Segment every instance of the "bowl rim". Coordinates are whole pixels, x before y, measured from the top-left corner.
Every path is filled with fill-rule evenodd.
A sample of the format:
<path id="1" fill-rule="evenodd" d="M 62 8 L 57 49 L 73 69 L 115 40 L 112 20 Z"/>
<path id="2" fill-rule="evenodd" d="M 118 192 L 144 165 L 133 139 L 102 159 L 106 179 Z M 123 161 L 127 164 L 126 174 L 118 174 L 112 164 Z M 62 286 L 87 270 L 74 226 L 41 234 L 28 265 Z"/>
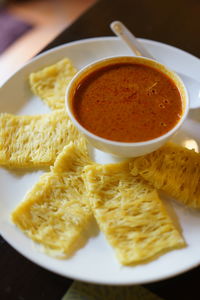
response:
<path id="1" fill-rule="evenodd" d="M 99 142 L 104 143 L 115 146 L 136 147 L 146 146 L 151 145 L 155 143 L 161 142 L 163 140 L 167 139 L 176 132 L 183 123 L 188 115 L 189 109 L 189 97 L 187 89 L 181 78 L 177 74 L 177 73 L 169 68 L 163 64 L 153 59 L 148 58 L 140 56 L 129 56 L 112 56 L 97 60 L 93 62 L 88 64 L 77 72 L 68 85 L 66 89 L 65 98 L 65 106 L 68 114 L 70 118 L 75 125 L 82 133 L 91 138 Z M 168 74 L 173 74 L 174 79 L 168 75 L 173 82 L 177 85 L 176 82 L 178 82 L 182 87 L 181 91 L 184 91 L 184 111 L 181 117 L 173 128 L 168 131 L 164 134 L 156 138 L 145 141 L 137 142 L 123 142 L 111 140 L 96 135 L 88 130 L 83 126 L 79 122 L 74 115 L 70 103 L 71 102 L 70 98 L 72 91 L 78 86 L 77 82 L 78 78 L 80 83 L 80 78 L 84 78 L 84 74 L 87 75 L 91 73 L 99 67 L 97 66 L 106 66 L 111 64 L 116 61 L 123 59 L 128 60 L 134 59 L 142 62 L 149 61 L 153 64 L 162 68 L 166 70 Z M 159 71 L 166 75 L 162 70 Z"/>

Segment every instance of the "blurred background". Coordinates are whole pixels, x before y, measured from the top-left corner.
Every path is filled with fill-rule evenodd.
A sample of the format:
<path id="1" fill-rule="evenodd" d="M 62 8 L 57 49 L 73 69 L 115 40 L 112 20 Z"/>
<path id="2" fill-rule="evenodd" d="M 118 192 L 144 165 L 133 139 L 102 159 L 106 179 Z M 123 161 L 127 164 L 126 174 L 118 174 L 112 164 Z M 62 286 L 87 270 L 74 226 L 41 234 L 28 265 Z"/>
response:
<path id="1" fill-rule="evenodd" d="M 64 29 L 72 23 L 92 5 L 97 1 L 95 0 L 0 0 L 0 81 L 1 84 L 29 59 L 38 53 L 43 48 Z"/>

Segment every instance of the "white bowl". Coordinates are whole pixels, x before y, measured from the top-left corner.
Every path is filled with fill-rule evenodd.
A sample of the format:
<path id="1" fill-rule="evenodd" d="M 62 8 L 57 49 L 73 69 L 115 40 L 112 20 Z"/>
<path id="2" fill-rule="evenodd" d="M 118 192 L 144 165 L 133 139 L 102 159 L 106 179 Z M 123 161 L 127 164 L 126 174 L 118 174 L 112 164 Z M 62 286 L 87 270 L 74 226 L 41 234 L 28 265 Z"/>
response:
<path id="1" fill-rule="evenodd" d="M 66 108 L 70 118 L 79 131 L 82 132 L 93 146 L 105 152 L 122 157 L 135 157 L 149 153 L 154 151 L 160 147 L 170 139 L 177 131 L 184 121 L 188 113 L 189 109 L 189 99 L 187 91 L 185 86 L 179 76 L 174 72 L 170 70 L 162 64 L 150 59 L 142 57 L 124 56 L 117 56 L 103 59 L 88 65 L 79 71 L 73 78 L 67 88 L 66 93 Z M 105 66 L 117 63 L 126 63 L 124 62 L 136 63 L 140 63 L 157 69 L 168 76 L 175 84 L 179 90 L 182 100 L 182 114 L 180 119 L 173 128 L 166 133 L 161 136 L 157 138 L 142 142 L 121 142 L 109 140 L 98 136 L 92 133 L 83 127 L 78 121 L 75 117 L 73 111 L 72 106 L 72 102 L 74 94 L 81 81 L 90 74 L 99 69 Z"/>

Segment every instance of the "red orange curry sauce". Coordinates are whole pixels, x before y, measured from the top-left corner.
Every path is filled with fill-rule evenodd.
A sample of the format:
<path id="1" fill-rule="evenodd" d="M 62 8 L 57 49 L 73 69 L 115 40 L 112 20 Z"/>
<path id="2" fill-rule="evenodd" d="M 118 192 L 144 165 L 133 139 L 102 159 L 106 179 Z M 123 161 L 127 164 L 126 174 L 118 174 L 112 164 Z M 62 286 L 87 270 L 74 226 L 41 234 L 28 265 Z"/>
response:
<path id="1" fill-rule="evenodd" d="M 156 69 L 142 64 L 130 63 L 118 63 L 113 65 L 100 68 L 89 75 L 81 81 L 74 95 L 72 105 L 74 114 L 79 123 L 89 131 L 96 135 L 110 140 L 124 142 L 141 142 L 156 138 L 164 134 L 174 127 L 180 118 L 182 113 L 182 107 L 181 96 L 177 87 L 170 78 Z"/>

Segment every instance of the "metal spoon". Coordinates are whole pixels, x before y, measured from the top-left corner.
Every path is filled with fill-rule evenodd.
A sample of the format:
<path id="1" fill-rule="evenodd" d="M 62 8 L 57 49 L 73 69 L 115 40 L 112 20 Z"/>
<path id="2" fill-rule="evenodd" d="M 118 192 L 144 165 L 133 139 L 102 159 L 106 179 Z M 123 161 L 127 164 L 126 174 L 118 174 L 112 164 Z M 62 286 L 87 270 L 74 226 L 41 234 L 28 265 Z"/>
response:
<path id="1" fill-rule="evenodd" d="M 119 37 L 120 37 L 123 42 L 138 56 L 143 56 L 152 59 L 156 60 L 147 50 L 136 38 L 125 26 L 124 24 L 118 21 L 115 21 L 110 24 L 111 30 Z M 186 75 L 181 73 L 176 73 L 180 76 L 184 83 L 187 88 L 190 98 L 190 108 L 192 109 L 200 107 L 200 81 L 197 80 Z"/>

